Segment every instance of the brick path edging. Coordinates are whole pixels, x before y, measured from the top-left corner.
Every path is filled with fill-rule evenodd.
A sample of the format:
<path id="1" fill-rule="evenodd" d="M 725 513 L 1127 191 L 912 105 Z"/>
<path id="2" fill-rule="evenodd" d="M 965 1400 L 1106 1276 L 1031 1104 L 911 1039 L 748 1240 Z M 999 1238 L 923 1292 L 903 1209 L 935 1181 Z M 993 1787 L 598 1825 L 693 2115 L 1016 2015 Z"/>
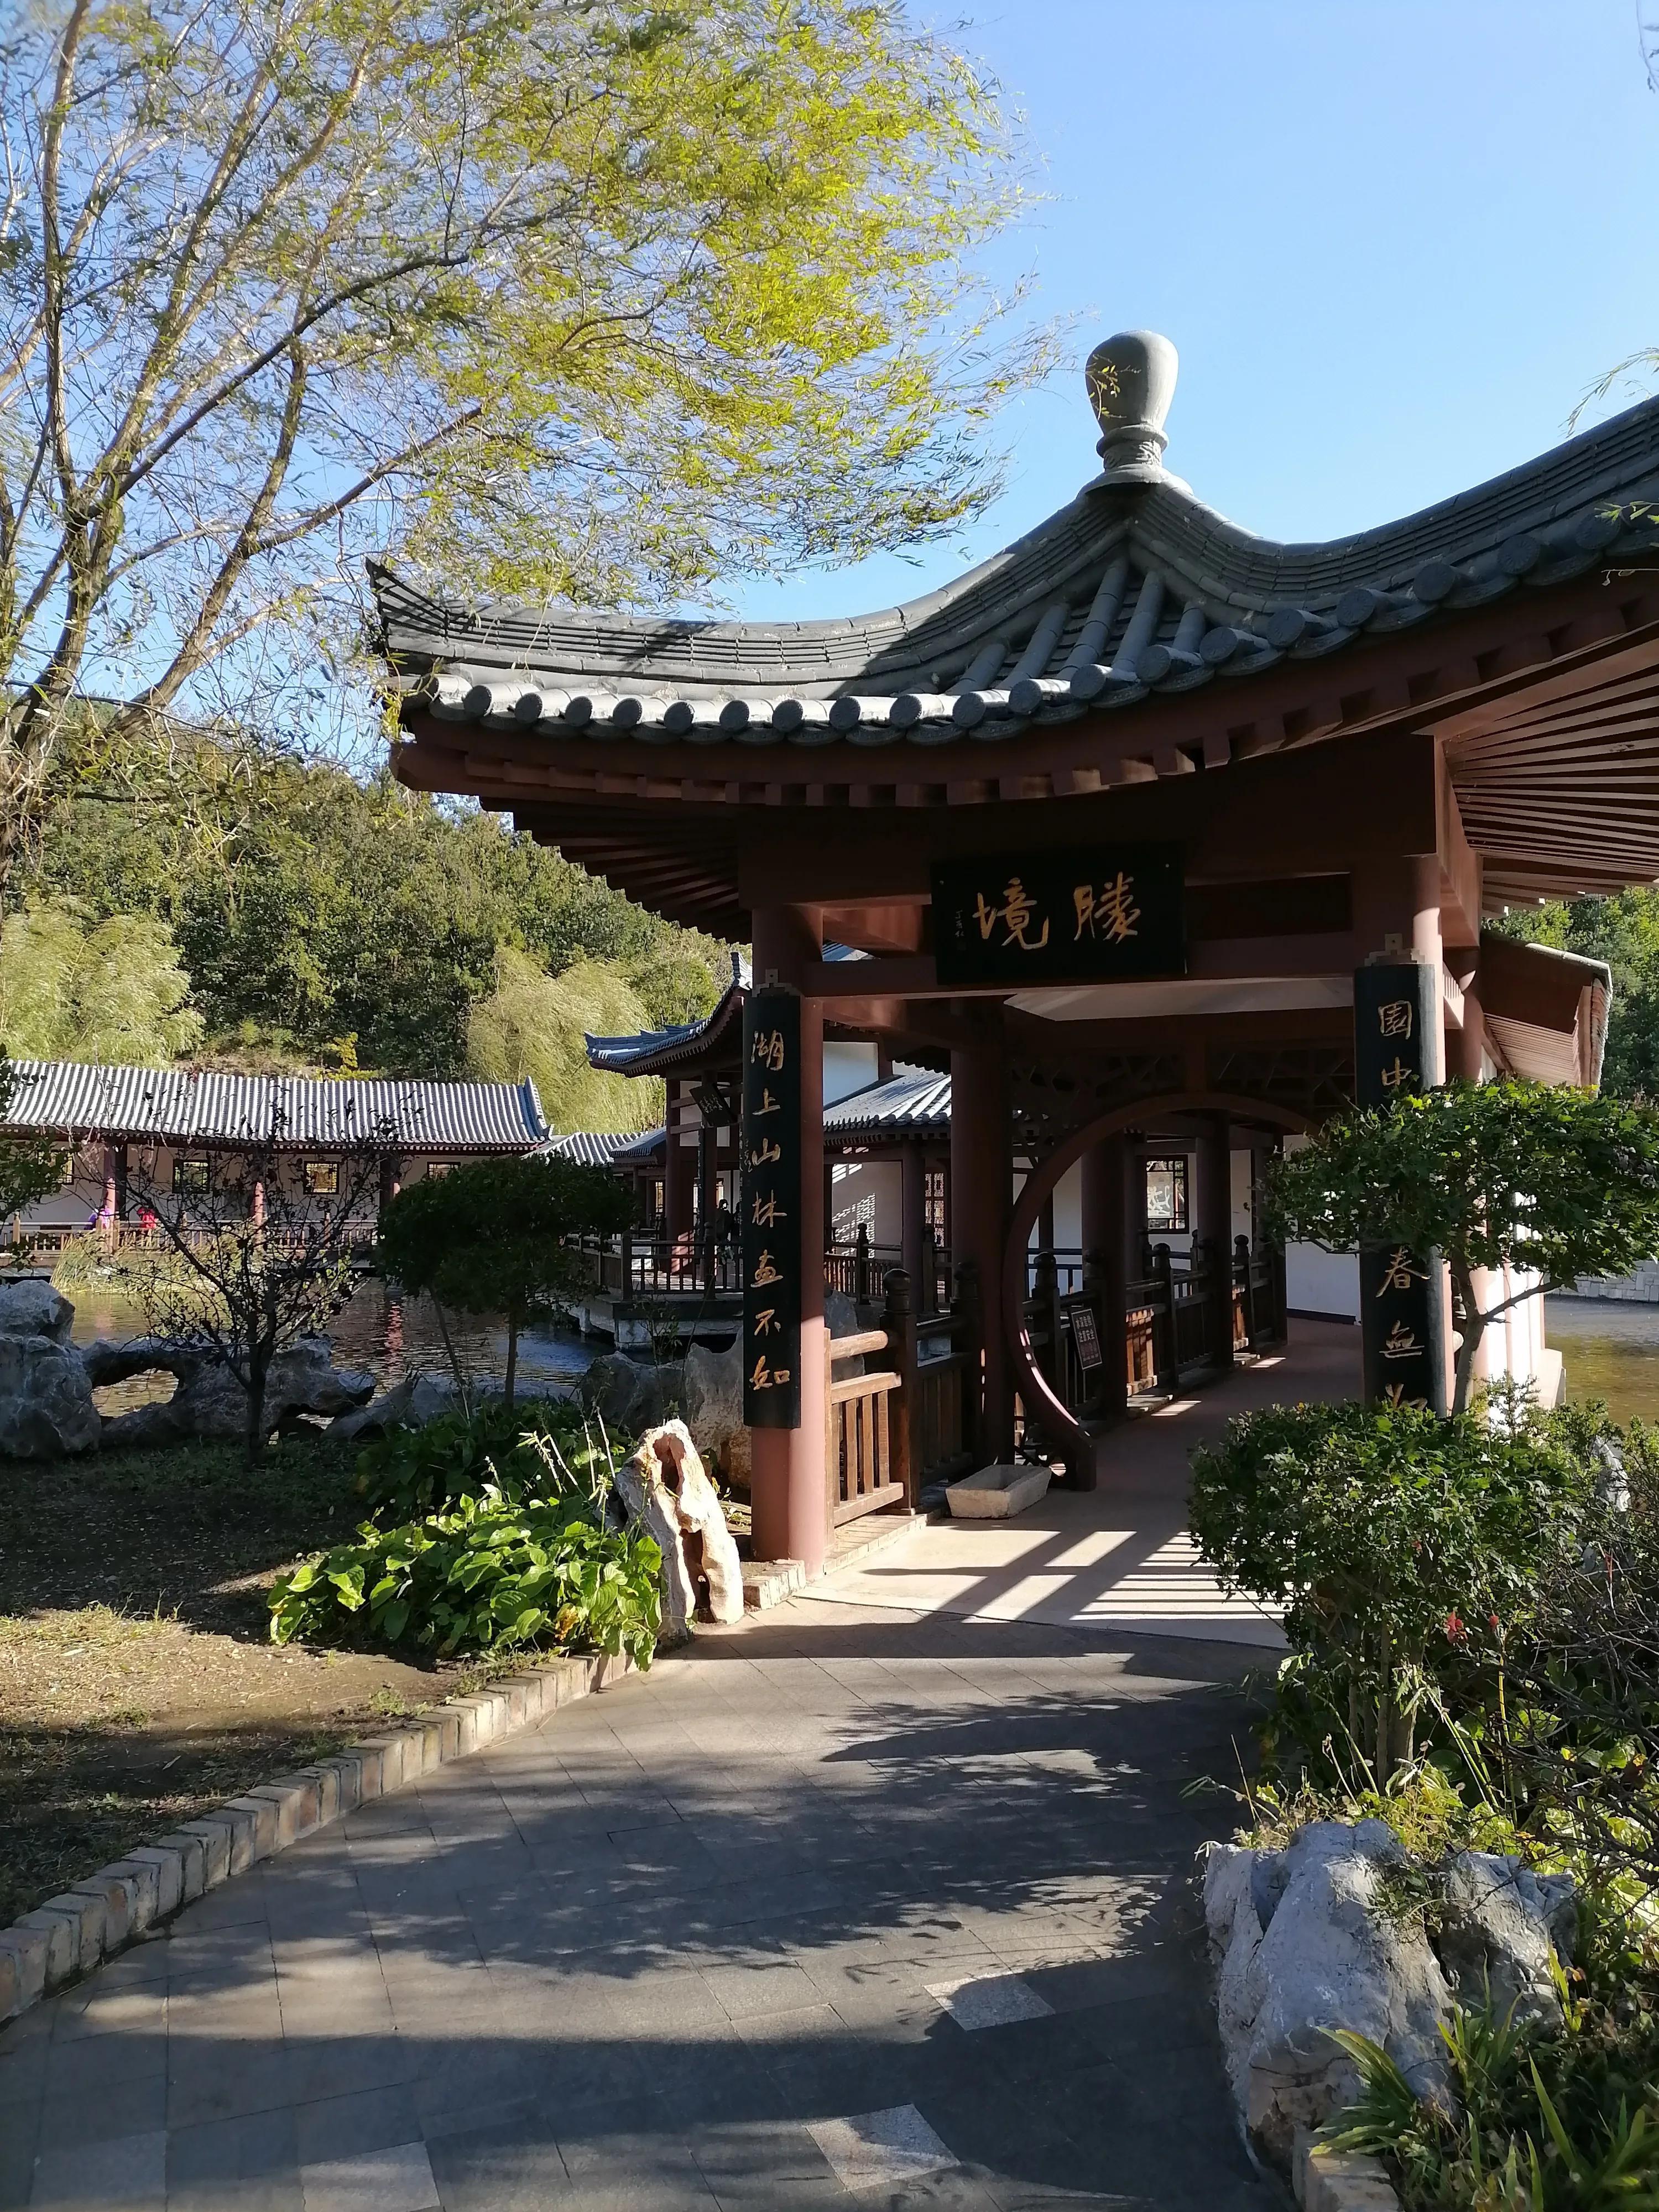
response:
<path id="1" fill-rule="evenodd" d="M 627 1656 L 581 1655 L 534 1667 L 349 1747 L 342 1753 L 254 1788 L 150 1844 L 143 1844 L 0 1930 L 0 2023 L 82 1977 L 205 1892 L 378 1797 L 391 1794 L 436 1768 L 533 1723 L 617 1680 L 633 1668 Z"/>

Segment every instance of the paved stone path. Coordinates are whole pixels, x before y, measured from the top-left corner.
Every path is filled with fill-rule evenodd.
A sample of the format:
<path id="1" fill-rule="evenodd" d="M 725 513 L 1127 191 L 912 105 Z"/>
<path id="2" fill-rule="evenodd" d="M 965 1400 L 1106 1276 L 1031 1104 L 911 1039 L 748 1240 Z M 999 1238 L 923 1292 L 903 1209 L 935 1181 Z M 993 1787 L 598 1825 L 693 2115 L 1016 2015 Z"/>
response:
<path id="1" fill-rule="evenodd" d="M 1175 2212 L 1274 2212 L 1288 2200 L 1254 2172 L 1236 2135 L 1217 2057 L 1184 1876 L 1216 1809 L 1182 1802 L 1184 1778 L 1227 1770 L 1241 1713 L 1221 1684 L 1242 1656 L 1219 1645 L 1089 1638 L 1061 1626 L 796 1604 L 690 1650 L 350 1820 L 199 1901 L 152 1940 L 0 2034 L 0 2205 L 177 2212 L 761 2212 L 933 2205 L 980 2212 L 1097 2206 Z"/>

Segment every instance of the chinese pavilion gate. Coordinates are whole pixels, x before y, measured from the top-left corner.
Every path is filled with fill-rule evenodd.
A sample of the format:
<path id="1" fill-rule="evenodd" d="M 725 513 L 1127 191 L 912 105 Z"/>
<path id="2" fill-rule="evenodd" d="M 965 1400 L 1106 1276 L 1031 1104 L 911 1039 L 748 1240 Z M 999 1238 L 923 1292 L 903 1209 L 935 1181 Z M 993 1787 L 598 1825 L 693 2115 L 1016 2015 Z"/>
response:
<path id="1" fill-rule="evenodd" d="M 1167 341 L 1139 332 L 1107 342 L 1091 366 L 1103 467 L 1065 509 L 956 585 L 861 622 L 780 625 L 630 620 L 564 610 L 463 609 L 376 571 L 385 645 L 402 702 L 397 773 L 415 787 L 473 793 L 662 915 L 752 945 L 755 988 L 744 1010 L 742 1242 L 757 1552 L 821 1562 L 825 1541 L 826 1378 L 822 1045 L 825 1023 L 951 1076 L 950 1257 L 977 1290 L 980 1445 L 988 1458 L 1012 1452 L 1018 1407 L 1080 1481 L 1111 1473 L 1111 1422 L 1129 1391 L 1146 1249 L 1139 1168 L 1162 1148 L 1195 1164 L 1193 1267 L 1226 1293 L 1158 1309 L 1215 1364 L 1232 1357 L 1235 1309 L 1257 1297 L 1259 1253 L 1231 1257 L 1261 1158 L 1346 1101 L 1449 1075 L 1595 1082 L 1607 1008 L 1605 971 L 1491 932 L 1500 910 L 1659 878 L 1659 417 L 1652 401 L 1470 494 L 1358 537 L 1319 545 L 1273 545 L 1216 516 L 1161 465 L 1176 361 Z M 1454 1316 L 1425 1255 L 1363 1255 L 1366 1373 L 1379 1394 L 1442 1397 Z M 1096 1300 L 1067 1344 L 1092 1393 L 1085 1419 L 1040 1316 L 1054 1290 L 1028 1249 L 1073 1168 Z"/>

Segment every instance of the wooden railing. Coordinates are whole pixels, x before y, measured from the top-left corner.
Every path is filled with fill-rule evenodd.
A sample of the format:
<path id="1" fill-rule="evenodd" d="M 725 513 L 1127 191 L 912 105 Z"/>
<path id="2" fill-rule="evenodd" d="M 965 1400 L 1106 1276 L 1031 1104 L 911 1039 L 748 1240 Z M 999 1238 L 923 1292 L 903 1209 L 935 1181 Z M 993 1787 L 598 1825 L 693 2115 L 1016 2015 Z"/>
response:
<path id="1" fill-rule="evenodd" d="M 824 1261 L 826 1290 L 844 1295 L 862 1304 L 880 1299 L 887 1273 L 902 1264 L 902 1253 L 896 1248 L 872 1245 L 866 1226 L 860 1224 L 852 1243 L 833 1243 L 827 1249 Z"/>
<path id="2" fill-rule="evenodd" d="M 1240 1237 L 1235 1244 L 1230 1269 L 1217 1268 L 1206 1248 L 1198 1248 L 1196 1266 L 1177 1269 L 1166 1246 L 1153 1248 L 1151 1273 L 1124 1286 L 1124 1353 L 1127 1396 L 1173 1392 L 1206 1369 L 1224 1363 L 1224 1343 L 1234 1352 L 1255 1352 L 1284 1340 L 1285 1323 L 1282 1255 Z M 1109 1342 L 1097 1281 L 1078 1291 L 1065 1287 L 1075 1271 L 1065 1267 L 1071 1256 L 1044 1252 L 1033 1255 L 1026 1320 L 1034 1356 L 1045 1378 L 1069 1410 L 1086 1419 L 1103 1410 L 1108 1397 L 1104 1366 L 1087 1367 L 1079 1354 L 1074 1317 L 1079 1308 L 1091 1314 L 1103 1349 Z M 1231 1320 L 1224 1331 L 1218 1311 L 1224 1296 L 1231 1302 Z"/>
<path id="3" fill-rule="evenodd" d="M 98 1223 L 91 1225 L 46 1224 L 31 1227 L 14 1216 L 0 1230 L 0 1249 L 17 1249 L 27 1255 L 54 1258 L 77 1243 L 106 1252 L 163 1254 L 174 1248 L 174 1240 L 159 1229 L 143 1229 L 135 1222 Z M 302 1226 L 279 1226 L 267 1223 L 259 1232 L 261 1243 L 270 1252 L 301 1255 L 309 1249 L 307 1233 Z M 348 1256 L 361 1257 L 372 1253 L 379 1238 L 377 1220 L 368 1218 L 347 1225 L 341 1241 Z M 219 1230 L 184 1228 L 181 1239 L 191 1250 L 204 1250 L 224 1237 L 252 1230 L 253 1224 L 236 1221 Z"/>
<path id="4" fill-rule="evenodd" d="M 828 1521 L 831 1529 L 873 1511 L 903 1504 L 915 1510 L 925 1486 L 969 1470 L 977 1457 L 981 1415 L 977 1285 L 970 1270 L 963 1269 L 954 1310 L 919 1321 L 913 1311 L 909 1279 L 901 1268 L 888 1271 L 881 1327 L 830 1340 L 827 1346 L 825 1457 Z M 857 1374 L 836 1372 L 856 1358 L 869 1361 L 885 1354 L 882 1365 Z"/>
<path id="5" fill-rule="evenodd" d="M 580 1257 L 586 1279 L 593 1290 L 618 1299 L 672 1296 L 741 1295 L 742 1285 L 741 1254 L 735 1239 L 703 1240 L 687 1231 L 672 1238 L 642 1231 L 625 1231 L 616 1237 L 584 1236 L 568 1242 Z"/>

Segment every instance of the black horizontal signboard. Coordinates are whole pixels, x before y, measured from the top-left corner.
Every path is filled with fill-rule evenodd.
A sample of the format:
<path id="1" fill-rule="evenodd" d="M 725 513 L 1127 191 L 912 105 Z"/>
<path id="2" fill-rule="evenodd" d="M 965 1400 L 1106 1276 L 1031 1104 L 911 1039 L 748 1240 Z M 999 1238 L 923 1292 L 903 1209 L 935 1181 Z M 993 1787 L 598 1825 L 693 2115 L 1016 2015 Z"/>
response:
<path id="1" fill-rule="evenodd" d="M 1122 844 L 956 860 L 934 865 L 932 890 L 935 957 L 939 981 L 946 985 L 1120 981 L 1182 975 L 1186 966 L 1182 854 L 1170 844 Z"/>

